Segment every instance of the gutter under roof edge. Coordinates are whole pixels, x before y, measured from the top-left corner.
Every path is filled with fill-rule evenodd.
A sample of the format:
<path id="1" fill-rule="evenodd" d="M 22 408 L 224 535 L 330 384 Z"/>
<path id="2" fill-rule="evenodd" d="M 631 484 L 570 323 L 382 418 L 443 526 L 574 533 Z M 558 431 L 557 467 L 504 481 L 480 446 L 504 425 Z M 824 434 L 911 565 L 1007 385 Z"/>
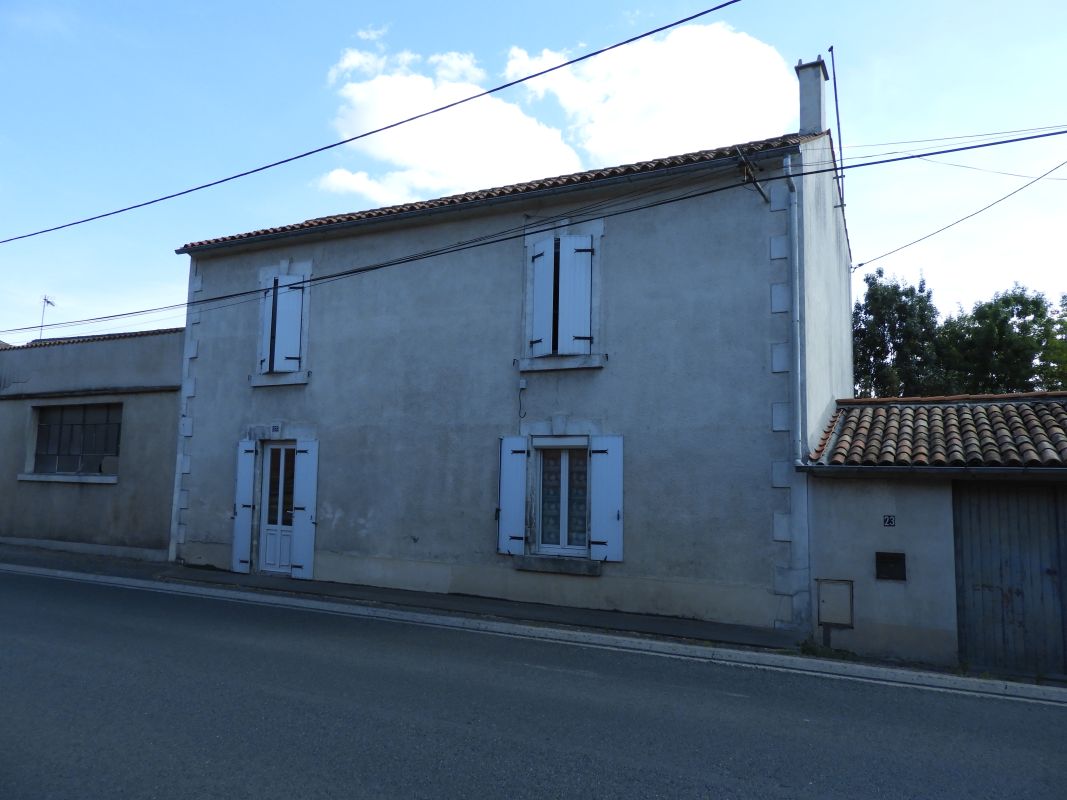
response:
<path id="1" fill-rule="evenodd" d="M 213 251 L 263 244 L 285 238 L 293 238 L 318 234 L 329 234 L 371 224 L 379 224 L 389 221 L 403 221 L 439 213 L 473 210 L 526 199 L 536 199 L 584 189 L 610 188 L 615 185 L 653 178 L 695 172 L 717 166 L 725 166 L 724 161 L 731 165 L 738 163 L 737 155 L 729 155 L 715 160 L 669 167 L 653 171 L 608 177 L 582 183 L 570 184 L 469 201 L 452 205 L 444 205 L 380 216 L 363 218 L 336 223 L 287 231 L 280 231 L 194 247 L 184 246 L 175 250 L 175 254 L 197 255 Z M 744 155 L 748 161 L 755 162 L 772 159 L 790 151 L 799 151 L 800 144 L 795 144 Z"/>

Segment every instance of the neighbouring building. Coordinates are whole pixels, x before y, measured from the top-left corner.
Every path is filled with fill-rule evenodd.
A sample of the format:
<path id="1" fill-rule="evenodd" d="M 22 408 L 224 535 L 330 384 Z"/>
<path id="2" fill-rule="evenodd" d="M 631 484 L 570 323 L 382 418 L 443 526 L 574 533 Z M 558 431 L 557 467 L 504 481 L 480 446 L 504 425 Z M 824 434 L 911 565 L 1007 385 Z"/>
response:
<path id="1" fill-rule="evenodd" d="M 966 666 L 974 670 L 1067 678 L 1067 392 L 1012 395 L 840 400 L 805 470 L 809 473 L 813 576 L 818 607 L 815 621 L 839 647 L 869 655 Z"/>
<path id="2" fill-rule="evenodd" d="M 186 563 L 315 579 L 672 615 L 811 633 L 808 474 L 795 468 L 818 442 L 826 419 L 852 384 L 848 244 L 823 108 L 824 66 L 821 60 L 799 66 L 801 131 L 769 139 L 197 242 L 177 250 L 191 257 L 171 554 Z"/>
<path id="3" fill-rule="evenodd" d="M 161 560 L 167 558 L 171 517 L 183 332 L 177 329 L 41 340 L 0 350 L 0 532 L 0 542 Z"/>

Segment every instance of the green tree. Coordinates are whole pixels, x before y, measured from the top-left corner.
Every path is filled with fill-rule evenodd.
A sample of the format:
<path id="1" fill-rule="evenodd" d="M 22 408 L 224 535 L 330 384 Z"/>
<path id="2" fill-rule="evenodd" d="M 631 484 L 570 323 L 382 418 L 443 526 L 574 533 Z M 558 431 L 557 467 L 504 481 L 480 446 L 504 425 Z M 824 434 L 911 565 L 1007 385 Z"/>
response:
<path id="1" fill-rule="evenodd" d="M 1044 295 L 1017 284 L 1010 289 L 940 322 L 931 291 L 922 280 L 916 288 L 898 280 L 886 280 L 881 269 L 864 278 L 867 287 L 863 301 L 855 304 L 853 314 L 855 391 L 858 396 L 892 397 L 1067 390 L 1067 293 L 1055 308 Z"/>
<path id="2" fill-rule="evenodd" d="M 1052 391 L 1056 390 L 1060 391 L 1067 390 L 1067 294 L 1062 294 L 1060 300 L 1059 307 L 1052 310 L 1052 334 L 1048 342 L 1044 356 L 1041 374 L 1042 388 Z"/>
<path id="3" fill-rule="evenodd" d="M 1031 293 L 1024 287 L 1016 284 L 1009 292 L 996 294 L 992 300 L 977 303 L 971 312 L 946 319 L 939 329 L 939 351 L 942 358 L 946 392 L 966 394 L 1025 392 L 1051 388 L 1065 364 L 1057 352 L 1056 328 L 1064 323 L 1042 293 Z"/>
<path id="4" fill-rule="evenodd" d="M 853 311 L 854 355 L 854 382 L 857 396 L 916 396 L 942 393 L 945 384 L 944 373 L 938 350 L 938 312 L 932 301 L 932 292 L 922 280 L 916 288 L 898 280 L 887 280 L 881 268 L 864 278 L 867 287 L 863 301 L 855 304 Z"/>

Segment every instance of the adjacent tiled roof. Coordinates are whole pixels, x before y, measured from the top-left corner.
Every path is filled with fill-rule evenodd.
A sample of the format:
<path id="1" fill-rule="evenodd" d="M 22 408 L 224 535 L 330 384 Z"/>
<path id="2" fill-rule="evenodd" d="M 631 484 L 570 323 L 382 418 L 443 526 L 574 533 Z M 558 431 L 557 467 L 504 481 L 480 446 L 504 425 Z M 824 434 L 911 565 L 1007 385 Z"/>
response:
<path id="1" fill-rule="evenodd" d="M 178 328 L 158 329 L 83 336 L 41 339 L 33 340 L 23 345 L 17 346 L 9 346 L 5 349 L 22 349 L 46 347 L 60 345 L 102 341 L 178 333 L 185 329 L 179 326 Z"/>
<path id="2" fill-rule="evenodd" d="M 300 232 L 358 221 L 446 207 L 545 190 L 581 185 L 621 176 L 634 175 L 737 157 L 739 153 L 746 157 L 769 151 L 792 147 L 819 137 L 821 134 L 788 134 L 772 138 L 718 148 L 612 167 L 603 168 L 426 200 L 369 210 L 311 219 L 298 223 L 188 243 L 177 249 L 177 253 L 266 236 Z"/>
<path id="3" fill-rule="evenodd" d="M 811 461 L 819 465 L 869 467 L 1067 467 L 1067 392 L 1032 393 L 943 397 L 840 400 L 818 447 L 810 456 Z"/>

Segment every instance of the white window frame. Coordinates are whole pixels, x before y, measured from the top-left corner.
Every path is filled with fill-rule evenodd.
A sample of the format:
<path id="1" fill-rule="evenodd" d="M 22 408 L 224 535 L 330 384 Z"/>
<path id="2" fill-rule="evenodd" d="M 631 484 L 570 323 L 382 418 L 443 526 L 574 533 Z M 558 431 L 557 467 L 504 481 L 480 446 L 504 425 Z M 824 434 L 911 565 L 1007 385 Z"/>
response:
<path id="1" fill-rule="evenodd" d="M 527 234 L 525 238 L 524 315 L 522 354 L 518 361 L 520 371 L 541 371 L 571 369 L 595 369 L 604 367 L 607 360 L 601 338 L 600 310 L 603 221 L 599 220 Z M 568 281 L 567 254 L 562 252 L 555 321 L 551 310 L 536 302 L 536 298 L 552 292 L 556 287 L 554 274 L 546 274 L 544 267 L 553 267 L 556 243 L 561 241 L 584 249 L 589 247 L 589 281 L 576 284 Z M 554 330 L 558 344 L 554 353 L 551 341 Z M 576 246 L 575 236 L 586 241 Z M 587 330 L 584 310 L 588 310 Z"/>
<path id="2" fill-rule="evenodd" d="M 291 385 L 307 383 L 310 375 L 308 363 L 309 304 L 311 291 L 308 281 L 312 274 L 310 262 L 293 262 L 287 259 L 278 265 L 261 269 L 259 275 L 261 294 L 257 340 L 257 356 L 256 369 L 250 376 L 251 386 Z M 300 291 L 299 306 L 295 309 L 290 305 L 287 311 L 290 319 L 294 311 L 298 311 L 300 318 L 296 328 L 291 335 L 299 335 L 298 353 L 294 355 L 275 351 L 275 361 L 271 361 L 271 335 L 276 335 L 279 318 L 275 316 L 279 300 L 292 302 L 291 296 L 294 291 Z"/>
<path id="3" fill-rule="evenodd" d="M 590 498 L 588 493 L 589 479 L 589 439 L 585 436 L 570 436 L 568 437 L 534 437 L 532 445 L 536 460 L 533 491 L 531 497 L 534 512 L 535 530 L 534 544 L 537 554 L 589 558 L 590 522 Z M 578 546 L 561 544 L 567 534 L 569 495 L 569 455 L 567 451 L 580 449 L 585 450 L 587 462 L 587 488 L 585 528 L 586 532 L 586 544 Z M 542 526 L 543 454 L 549 450 L 564 450 L 561 466 L 560 545 L 542 542 Z"/>

